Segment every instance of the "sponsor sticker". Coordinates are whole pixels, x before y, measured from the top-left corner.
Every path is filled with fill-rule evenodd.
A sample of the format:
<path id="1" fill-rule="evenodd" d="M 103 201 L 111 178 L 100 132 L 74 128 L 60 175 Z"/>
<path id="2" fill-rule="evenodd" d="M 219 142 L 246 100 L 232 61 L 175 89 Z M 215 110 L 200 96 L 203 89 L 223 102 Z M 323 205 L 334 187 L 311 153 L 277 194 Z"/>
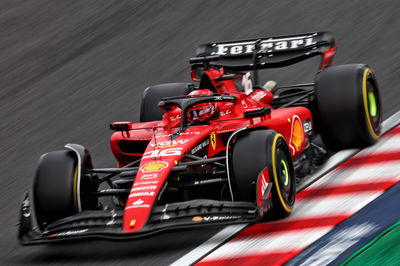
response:
<path id="1" fill-rule="evenodd" d="M 261 90 L 258 91 L 254 94 L 250 96 L 251 99 L 256 101 L 260 101 L 262 99 L 266 96 L 267 96 L 266 92 L 265 92 Z"/>
<path id="2" fill-rule="evenodd" d="M 229 220 L 238 219 L 242 217 L 240 216 L 206 216 L 202 218 L 204 219 L 202 220 L 207 221 L 218 221 Z"/>
<path id="3" fill-rule="evenodd" d="M 158 181 L 137 181 L 139 182 L 135 182 L 135 186 L 138 185 L 152 185 L 157 184 L 160 182 Z"/>
<path id="4" fill-rule="evenodd" d="M 193 131 L 189 132 L 185 132 L 179 134 L 182 136 L 183 135 L 198 135 L 202 133 L 200 132 Z M 157 138 L 160 137 L 169 137 L 172 135 L 170 134 L 162 134 L 154 136 Z"/>
<path id="5" fill-rule="evenodd" d="M 306 134 L 311 133 L 312 129 L 312 124 L 310 120 L 308 119 L 306 119 L 303 123 L 303 127 L 304 131 Z"/>
<path id="6" fill-rule="evenodd" d="M 175 116 L 170 117 L 170 121 L 176 121 L 182 118 L 181 117 L 180 115 L 177 115 Z"/>
<path id="7" fill-rule="evenodd" d="M 264 197 L 264 195 L 268 186 L 268 184 L 266 180 L 265 181 L 265 177 L 262 173 L 262 178 L 261 183 L 262 181 L 261 188 L 261 196 Z"/>
<path id="8" fill-rule="evenodd" d="M 204 218 L 200 216 L 196 216 L 192 218 L 192 221 L 197 222 L 201 222 L 203 219 Z"/>
<path id="9" fill-rule="evenodd" d="M 295 116 L 293 116 L 292 120 L 290 120 L 292 123 L 291 133 L 289 145 L 293 152 L 293 154 L 300 149 L 300 148 L 304 141 L 305 137 L 303 128 L 303 124 L 300 119 L 296 114 Z"/>
<path id="10" fill-rule="evenodd" d="M 239 219 L 242 217 L 240 216 L 235 216 L 234 215 L 230 216 L 196 216 L 192 218 L 192 221 L 197 222 L 205 221 L 206 222 L 210 222 L 219 221 L 230 220 Z"/>
<path id="11" fill-rule="evenodd" d="M 160 171 L 168 167 L 168 163 L 164 161 L 154 161 L 156 162 L 151 162 L 144 165 L 139 169 L 143 172 L 155 172 Z"/>
<path id="12" fill-rule="evenodd" d="M 143 204 L 139 205 L 134 205 L 126 207 L 126 209 L 130 209 L 141 208 L 150 208 L 150 204 Z"/>
<path id="13" fill-rule="evenodd" d="M 158 174 L 154 173 L 155 174 L 143 174 L 141 177 L 141 179 L 147 179 L 145 180 L 149 179 L 153 179 L 158 177 Z"/>
<path id="14" fill-rule="evenodd" d="M 158 149 L 172 148 L 176 146 L 178 144 L 164 144 L 166 145 L 162 145 L 152 146 Z"/>
<path id="15" fill-rule="evenodd" d="M 126 207 L 126 209 L 141 208 L 150 208 L 151 205 L 149 204 L 143 204 L 146 202 L 140 198 L 139 199 L 133 202 L 132 202 L 130 206 Z"/>
<path id="16" fill-rule="evenodd" d="M 305 47 L 310 46 L 316 44 L 316 42 L 312 36 L 300 36 L 296 38 L 284 39 L 274 39 L 270 38 L 261 41 L 260 45 L 260 49 L 264 52 L 270 52 L 283 50 L 296 49 Z M 211 53 L 213 55 L 235 55 L 252 54 L 255 47 L 255 41 L 247 41 L 249 42 L 216 44 L 216 51 Z"/>
<path id="17" fill-rule="evenodd" d="M 136 219 L 132 219 L 130 222 L 130 224 L 129 224 L 132 229 L 134 227 L 136 223 Z"/>
<path id="18" fill-rule="evenodd" d="M 137 187 L 133 187 L 131 190 L 131 192 L 143 190 L 147 190 L 149 191 L 154 190 L 158 187 L 156 186 L 141 186 Z"/>
<path id="19" fill-rule="evenodd" d="M 191 153 L 194 154 L 200 150 L 208 145 L 209 145 L 209 139 L 206 139 L 206 140 L 199 144 L 191 150 Z"/>
<path id="20" fill-rule="evenodd" d="M 182 145 L 188 142 L 189 140 L 187 139 L 185 140 L 174 140 L 166 141 L 158 143 L 150 143 L 151 146 L 157 148 L 171 148 L 180 145 Z"/>
<path id="21" fill-rule="evenodd" d="M 263 207 L 259 210 L 261 215 L 266 211 L 265 207 L 266 200 L 270 198 L 272 196 L 270 192 L 271 191 L 271 187 L 269 178 L 268 167 L 261 171 L 261 172 L 258 177 L 257 182 L 257 202 L 258 206 Z"/>
<path id="22" fill-rule="evenodd" d="M 221 111 L 220 114 L 221 117 L 224 116 L 228 115 L 232 113 L 230 110 L 225 110 L 227 111 Z"/>
<path id="23" fill-rule="evenodd" d="M 149 196 L 154 196 L 155 194 L 155 192 L 153 191 L 146 191 L 142 192 L 136 192 L 129 195 L 129 198 L 134 197 Z"/>
<path id="24" fill-rule="evenodd" d="M 49 237 L 53 237 L 64 236 L 76 235 L 84 233 L 88 231 L 90 229 L 83 229 L 79 230 L 75 230 L 67 231 L 63 232 L 50 235 Z"/>
<path id="25" fill-rule="evenodd" d="M 141 199 L 139 199 L 137 200 L 131 204 L 135 205 L 140 205 L 145 202 Z"/>
<path id="26" fill-rule="evenodd" d="M 217 178 L 216 179 L 212 179 L 200 180 L 193 181 L 195 182 L 193 183 L 194 185 L 207 184 L 213 183 L 220 182 L 224 179 L 221 178 Z"/>

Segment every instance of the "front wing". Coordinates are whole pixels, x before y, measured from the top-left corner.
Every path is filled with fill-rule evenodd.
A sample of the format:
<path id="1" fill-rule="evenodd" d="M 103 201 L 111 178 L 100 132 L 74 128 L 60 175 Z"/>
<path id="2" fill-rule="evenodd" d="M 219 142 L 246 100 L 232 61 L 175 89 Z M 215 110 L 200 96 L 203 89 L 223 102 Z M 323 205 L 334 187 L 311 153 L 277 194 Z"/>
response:
<path id="1" fill-rule="evenodd" d="M 21 206 L 21 211 L 18 236 L 20 243 L 24 245 L 41 244 L 65 240 L 69 240 L 89 238 L 97 238 L 113 240 L 134 239 L 148 236 L 162 231 L 214 225 L 245 223 L 252 223 L 257 222 L 260 218 L 260 213 L 256 205 L 248 202 L 239 202 L 206 200 L 195 200 L 177 203 L 173 203 L 163 206 L 155 207 L 146 225 L 138 231 L 133 233 L 128 233 L 122 230 L 123 210 L 103 210 L 83 211 L 77 214 L 56 221 L 48 225 L 44 231 L 39 230 L 33 223 L 33 215 L 30 198 L 27 194 Z"/>

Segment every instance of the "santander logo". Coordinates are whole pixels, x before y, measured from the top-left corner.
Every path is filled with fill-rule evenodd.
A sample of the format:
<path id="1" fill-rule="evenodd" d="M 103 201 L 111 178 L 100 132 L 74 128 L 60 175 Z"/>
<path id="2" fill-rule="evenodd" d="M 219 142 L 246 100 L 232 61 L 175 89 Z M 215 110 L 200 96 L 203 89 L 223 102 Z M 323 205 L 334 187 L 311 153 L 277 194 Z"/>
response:
<path id="1" fill-rule="evenodd" d="M 144 203 L 145 202 L 141 199 L 139 199 L 137 200 L 131 204 L 135 205 L 139 205 Z"/>

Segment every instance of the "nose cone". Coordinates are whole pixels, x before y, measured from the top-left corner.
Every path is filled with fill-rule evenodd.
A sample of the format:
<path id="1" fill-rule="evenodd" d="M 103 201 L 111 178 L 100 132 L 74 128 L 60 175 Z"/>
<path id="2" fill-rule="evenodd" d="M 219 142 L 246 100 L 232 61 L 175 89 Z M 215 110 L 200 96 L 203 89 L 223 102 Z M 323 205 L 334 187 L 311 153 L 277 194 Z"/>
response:
<path id="1" fill-rule="evenodd" d="M 126 204 L 124 214 L 123 229 L 127 232 L 134 232 L 142 228 L 146 223 L 151 213 L 152 207 L 156 204 L 157 198 L 170 172 L 170 169 L 175 165 L 172 158 L 168 160 L 153 160 L 151 161 L 147 160 L 142 162 L 140 169 L 136 177 Z"/>
<path id="2" fill-rule="evenodd" d="M 170 134 L 166 134 L 161 131 L 156 134 L 148 145 L 140 163 L 139 170 L 136 176 L 125 206 L 123 222 L 123 230 L 126 232 L 135 232 L 144 227 L 150 218 L 153 207 L 157 205 L 157 201 L 164 186 L 170 175 L 172 168 L 180 162 L 185 153 L 189 152 L 204 139 L 209 137 L 214 128 L 210 126 L 197 126 L 195 127 L 190 127 L 177 138 L 173 140 L 169 140 Z"/>

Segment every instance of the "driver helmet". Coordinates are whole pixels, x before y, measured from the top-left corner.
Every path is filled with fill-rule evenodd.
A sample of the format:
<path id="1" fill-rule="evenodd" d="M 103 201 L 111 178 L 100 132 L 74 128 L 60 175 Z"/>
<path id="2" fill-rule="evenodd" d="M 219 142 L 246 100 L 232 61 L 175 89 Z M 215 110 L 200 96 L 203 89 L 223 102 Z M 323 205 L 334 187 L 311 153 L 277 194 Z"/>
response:
<path id="1" fill-rule="evenodd" d="M 216 107 L 215 103 L 209 102 L 205 103 L 198 104 L 189 109 L 187 117 L 188 121 L 196 121 L 205 122 L 211 120 L 216 114 Z M 212 90 L 206 89 L 200 89 L 202 90 L 197 90 L 193 91 L 187 95 L 194 97 L 199 96 L 212 96 L 213 94 Z"/>

